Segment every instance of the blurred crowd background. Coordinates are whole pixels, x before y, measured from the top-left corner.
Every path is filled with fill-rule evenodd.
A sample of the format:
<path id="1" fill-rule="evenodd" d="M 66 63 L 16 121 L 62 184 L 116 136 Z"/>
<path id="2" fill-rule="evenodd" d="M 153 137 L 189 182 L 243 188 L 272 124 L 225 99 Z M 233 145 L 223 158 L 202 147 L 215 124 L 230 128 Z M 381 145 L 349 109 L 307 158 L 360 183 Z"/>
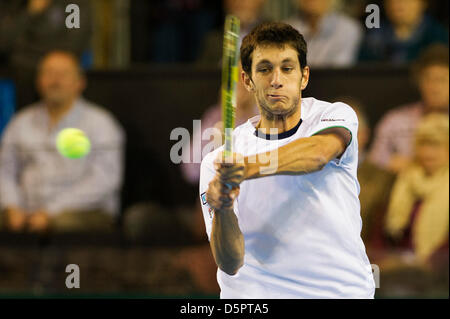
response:
<path id="1" fill-rule="evenodd" d="M 139 0 L 4 0 L 0 5 L 0 296 L 101 295 L 174 297 L 217 296 L 216 269 L 205 233 L 198 193 L 199 163 L 192 163 L 197 142 L 208 127 L 220 127 L 220 84 L 223 26 L 225 14 L 235 14 L 241 21 L 241 39 L 257 24 L 264 21 L 285 21 L 299 30 L 307 41 L 311 80 L 303 95 L 331 101 L 342 101 L 354 108 L 359 118 L 359 169 L 362 234 L 371 263 L 379 266 L 380 284 L 375 297 L 448 297 L 449 155 L 449 105 L 448 0 L 157 0 L 153 1 Z M 92 143 L 91 153 L 81 159 L 67 159 L 58 154 L 54 142 L 58 132 L 64 127 L 76 127 L 85 131 Z M 253 98 L 239 82 L 237 90 L 237 125 L 258 112 Z M 67 264 L 79 264 L 81 273 L 81 288 L 68 290 L 65 286 Z M 77 3 L 80 9 L 80 29 L 68 29 L 65 24 L 68 3 Z M 368 4 L 376 4 L 380 10 L 379 28 L 367 28 Z M 182 142 L 184 150 L 181 163 L 174 163 L 170 157 L 172 146 Z M 183 141 L 170 133 L 177 127 L 185 128 L 191 138 Z M 192 122 L 201 118 L 201 128 L 194 130 Z"/>

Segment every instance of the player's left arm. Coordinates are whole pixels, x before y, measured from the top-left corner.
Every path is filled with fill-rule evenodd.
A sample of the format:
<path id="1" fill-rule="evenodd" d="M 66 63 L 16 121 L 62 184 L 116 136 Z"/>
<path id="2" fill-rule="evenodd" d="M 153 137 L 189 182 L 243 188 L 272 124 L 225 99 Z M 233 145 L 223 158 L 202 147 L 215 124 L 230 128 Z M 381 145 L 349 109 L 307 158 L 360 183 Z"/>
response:
<path id="1" fill-rule="evenodd" d="M 276 160 L 274 164 L 261 163 L 258 156 L 251 158 L 245 157 L 244 179 L 250 179 L 273 175 L 298 175 L 310 173 L 321 170 L 325 165 L 333 159 L 338 158 L 344 153 L 351 140 L 352 136 L 350 131 L 343 127 L 334 127 L 325 129 L 313 136 L 296 140 L 277 149 L 275 154 Z M 271 154 L 267 153 L 264 158 L 271 158 Z"/>
<path id="2" fill-rule="evenodd" d="M 257 154 L 257 156 L 245 157 L 241 160 L 234 159 L 232 164 L 220 163 L 221 153 L 217 158 L 216 164 L 216 169 L 221 175 L 221 180 L 233 187 L 237 187 L 241 182 L 247 179 L 252 179 L 274 175 L 300 175 L 310 173 L 321 170 L 328 162 L 343 155 L 352 138 L 352 133 L 347 129 L 343 127 L 335 127 L 331 128 L 327 128 L 310 137 L 302 138 L 296 140 L 277 149 L 271 152 Z M 236 157 L 241 155 L 235 154 Z M 266 159 L 270 159 L 268 163 Z"/>

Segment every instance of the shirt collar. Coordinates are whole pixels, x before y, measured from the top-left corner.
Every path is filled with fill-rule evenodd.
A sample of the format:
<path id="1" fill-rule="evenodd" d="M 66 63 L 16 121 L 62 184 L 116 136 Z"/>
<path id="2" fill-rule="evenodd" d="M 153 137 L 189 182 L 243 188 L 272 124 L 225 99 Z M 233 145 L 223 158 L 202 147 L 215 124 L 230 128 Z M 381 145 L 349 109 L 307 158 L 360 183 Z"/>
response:
<path id="1" fill-rule="evenodd" d="M 82 98 L 78 98 L 78 99 L 74 101 L 72 108 L 62 117 L 56 126 L 52 130 L 51 128 L 51 132 L 59 131 L 64 128 L 80 126 L 79 125 L 81 118 L 83 106 L 83 102 Z M 42 103 L 43 115 L 43 122 L 48 130 L 50 120 L 47 109 L 44 103 Z"/>
<path id="2" fill-rule="evenodd" d="M 255 136 L 268 140 L 278 140 L 290 137 L 296 133 L 302 122 L 302 118 L 300 118 L 300 119 L 296 126 L 287 131 L 283 132 L 279 134 L 267 134 L 263 133 L 257 129 L 255 129 L 254 134 Z"/>

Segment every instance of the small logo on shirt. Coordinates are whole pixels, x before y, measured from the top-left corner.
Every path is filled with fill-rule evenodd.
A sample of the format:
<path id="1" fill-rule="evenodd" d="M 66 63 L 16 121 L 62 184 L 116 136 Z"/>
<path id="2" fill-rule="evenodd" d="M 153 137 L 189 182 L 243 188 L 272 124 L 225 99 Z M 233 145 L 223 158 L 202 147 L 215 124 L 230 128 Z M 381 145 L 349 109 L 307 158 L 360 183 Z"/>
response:
<path id="1" fill-rule="evenodd" d="M 207 203 L 206 196 L 206 192 L 205 192 L 201 194 L 202 205 L 206 205 Z"/>
<path id="2" fill-rule="evenodd" d="M 211 219 L 213 218 L 213 216 L 214 210 L 210 207 L 208 207 L 208 212 Z"/>
<path id="3" fill-rule="evenodd" d="M 206 197 L 206 192 L 205 192 L 200 195 L 201 197 L 202 205 L 206 205 L 208 209 L 208 211 L 210 218 L 213 218 L 213 215 L 214 211 L 209 205 L 207 202 Z"/>
<path id="4" fill-rule="evenodd" d="M 321 121 L 345 121 L 345 119 L 321 119 Z"/>

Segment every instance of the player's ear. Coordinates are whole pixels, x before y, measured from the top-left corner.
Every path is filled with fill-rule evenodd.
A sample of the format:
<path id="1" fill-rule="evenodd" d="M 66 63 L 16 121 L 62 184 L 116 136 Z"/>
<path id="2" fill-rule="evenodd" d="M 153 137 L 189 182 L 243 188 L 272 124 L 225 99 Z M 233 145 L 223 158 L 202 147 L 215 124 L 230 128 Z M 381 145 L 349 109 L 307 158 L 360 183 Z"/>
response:
<path id="1" fill-rule="evenodd" d="M 242 71 L 241 74 L 241 78 L 244 85 L 247 90 L 247 91 L 252 92 L 254 91 L 254 86 L 251 80 L 251 79 L 245 71 Z"/>
<path id="2" fill-rule="evenodd" d="M 305 66 L 302 70 L 301 86 L 301 90 L 303 90 L 307 87 L 309 80 L 309 78 L 310 70 L 308 66 Z"/>

